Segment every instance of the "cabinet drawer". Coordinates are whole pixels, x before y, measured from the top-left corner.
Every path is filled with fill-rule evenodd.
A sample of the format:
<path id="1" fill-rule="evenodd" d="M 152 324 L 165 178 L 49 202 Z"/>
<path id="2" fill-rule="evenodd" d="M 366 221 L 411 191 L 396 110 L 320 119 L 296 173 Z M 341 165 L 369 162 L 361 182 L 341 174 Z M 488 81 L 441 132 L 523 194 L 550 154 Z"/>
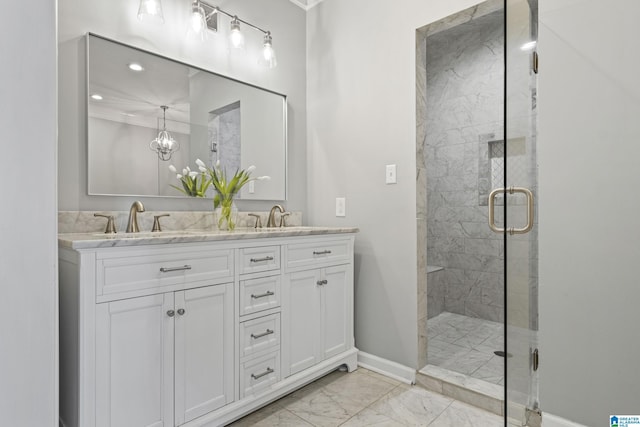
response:
<path id="1" fill-rule="evenodd" d="M 349 262 L 351 253 L 351 240 L 329 240 L 310 243 L 293 244 L 287 245 L 286 252 L 287 269 L 291 269 L 299 267 L 312 267 L 335 263 Z"/>
<path id="2" fill-rule="evenodd" d="M 115 297 L 127 297 L 158 292 L 163 292 L 166 288 L 181 289 L 185 284 L 202 282 L 207 284 L 220 283 L 233 280 L 233 250 L 191 249 L 187 250 L 165 249 L 150 251 L 148 248 L 145 252 L 135 251 L 130 252 L 120 251 L 114 254 L 103 253 L 98 255 L 96 266 L 96 291 L 99 301 Z"/>
<path id="3" fill-rule="evenodd" d="M 266 316 L 240 323 L 240 356 L 241 358 L 253 355 L 262 352 L 272 350 L 276 350 L 280 344 L 280 314 L 277 313 L 272 315 Z"/>
<path id="4" fill-rule="evenodd" d="M 280 306 L 280 298 L 281 280 L 280 276 L 273 276 L 240 281 L 239 306 L 240 317 L 241 316 L 273 308 Z"/>
<path id="5" fill-rule="evenodd" d="M 280 246 L 267 246 L 263 247 L 247 248 L 240 249 L 240 274 L 243 274 L 276 270 L 280 269 Z"/>
<path id="6" fill-rule="evenodd" d="M 261 392 L 278 382 L 280 378 L 280 352 L 278 351 L 246 361 L 240 365 L 240 398 Z"/>

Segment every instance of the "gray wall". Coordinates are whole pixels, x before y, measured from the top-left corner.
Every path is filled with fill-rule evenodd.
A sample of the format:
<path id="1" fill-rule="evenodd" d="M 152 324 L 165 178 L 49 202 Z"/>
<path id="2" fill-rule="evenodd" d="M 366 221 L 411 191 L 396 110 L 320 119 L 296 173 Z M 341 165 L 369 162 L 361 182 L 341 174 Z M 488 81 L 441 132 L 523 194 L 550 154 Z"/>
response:
<path id="1" fill-rule="evenodd" d="M 182 0 L 166 0 L 162 2 L 165 19 L 164 25 L 137 21 L 138 2 L 129 0 L 59 0 L 59 6 L 59 144 L 59 210 L 126 210 L 134 199 L 130 197 L 87 196 L 86 177 L 86 162 L 85 87 L 86 83 L 84 34 L 89 31 L 119 41 L 288 95 L 289 109 L 289 145 L 288 150 L 289 172 L 289 200 L 285 205 L 288 210 L 303 210 L 306 205 L 306 114 L 305 11 L 286 0 L 228 0 L 216 2 L 218 6 L 271 31 L 279 65 L 271 71 L 257 65 L 257 56 L 262 46 L 263 36 L 259 32 L 245 29 L 246 52 L 244 56 L 230 55 L 226 35 L 222 30 L 203 43 L 186 39 L 186 24 L 190 12 L 189 3 Z M 206 210 L 211 208 L 211 202 L 203 200 L 142 198 L 148 210 Z M 242 201 L 237 204 L 241 210 L 268 210 L 273 202 Z M 220 26 L 228 29 L 228 20 L 220 18 Z"/>
<path id="2" fill-rule="evenodd" d="M 381 0 L 325 0 L 307 13 L 307 83 L 308 107 L 307 216 L 311 225 L 357 225 L 361 230 L 356 239 L 356 286 L 355 313 L 356 345 L 360 350 L 412 367 L 417 367 L 416 183 L 416 68 L 416 29 L 474 4 L 478 1 L 448 0 L 431 1 L 405 0 L 401 7 L 391 7 Z M 385 168 L 386 164 L 396 164 L 398 184 L 385 186 Z M 335 218 L 335 197 L 346 197 L 346 218 Z"/>
<path id="3" fill-rule="evenodd" d="M 4 320 L 0 323 L 0 424 L 10 426 L 57 426 L 58 405 L 57 396 L 57 328 L 56 161 L 56 54 L 55 1 L 36 0 L 32 2 L 3 2 L 0 18 L 0 44 L 4 65 L 0 69 L 0 124 L 2 131 L 3 175 L 5 182 L 2 192 L 2 208 L 0 212 L 0 278 L 3 301 L 2 315 Z"/>
<path id="4" fill-rule="evenodd" d="M 640 342 L 638 338 L 640 290 L 637 267 L 640 256 L 640 230 L 638 226 L 640 169 L 637 162 L 640 157 L 640 88 L 637 77 L 640 61 L 638 54 L 640 3 L 636 0 L 561 1 L 555 0 L 540 0 L 540 13 L 539 136 L 538 153 L 540 165 L 540 347 L 541 351 L 540 396 L 542 410 L 590 426 L 607 425 L 609 414 L 638 414 Z"/>
<path id="5" fill-rule="evenodd" d="M 492 187 L 501 187 L 502 180 L 492 183 L 488 147 L 489 141 L 502 140 L 503 128 L 504 45 L 503 28 L 503 11 L 497 11 L 443 31 L 428 36 L 426 49 L 427 95 L 425 160 L 427 177 L 427 264 L 445 267 L 443 292 L 445 311 L 501 322 L 504 318 L 503 299 L 503 251 L 502 236 L 494 233 L 488 228 L 487 196 Z M 441 296 L 433 291 L 428 283 L 428 289 L 433 299 Z"/>

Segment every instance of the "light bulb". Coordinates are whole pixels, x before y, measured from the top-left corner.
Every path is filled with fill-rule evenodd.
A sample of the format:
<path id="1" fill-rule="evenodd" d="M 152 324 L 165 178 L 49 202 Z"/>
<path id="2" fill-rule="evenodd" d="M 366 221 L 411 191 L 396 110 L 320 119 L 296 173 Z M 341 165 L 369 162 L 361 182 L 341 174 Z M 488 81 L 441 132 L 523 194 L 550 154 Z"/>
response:
<path id="1" fill-rule="evenodd" d="M 138 19 L 141 21 L 145 20 L 155 21 L 159 23 L 164 23 L 164 19 L 162 10 L 162 6 L 160 0 L 140 0 L 138 14 Z"/>
<path id="2" fill-rule="evenodd" d="M 230 35 L 230 41 L 233 48 L 240 49 L 244 49 L 244 36 L 240 30 L 240 23 L 236 17 L 234 17 L 230 24 L 231 28 Z"/>
<path id="3" fill-rule="evenodd" d="M 264 43 L 261 56 L 259 62 L 260 64 L 269 68 L 275 68 L 277 65 L 276 55 L 274 50 L 272 46 L 272 38 L 269 32 L 266 32 L 264 39 Z"/>
<path id="4" fill-rule="evenodd" d="M 205 12 L 203 8 L 197 0 L 192 3 L 192 10 L 190 22 L 189 32 L 189 36 L 203 40 L 206 38 L 206 32 L 207 26 L 206 21 Z"/>

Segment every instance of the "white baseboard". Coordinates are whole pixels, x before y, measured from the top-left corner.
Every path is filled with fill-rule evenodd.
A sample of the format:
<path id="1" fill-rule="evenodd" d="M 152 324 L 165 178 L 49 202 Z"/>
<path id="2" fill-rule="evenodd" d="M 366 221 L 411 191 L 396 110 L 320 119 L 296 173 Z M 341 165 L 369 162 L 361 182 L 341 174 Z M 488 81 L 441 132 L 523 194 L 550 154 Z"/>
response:
<path id="1" fill-rule="evenodd" d="M 358 356 L 358 365 L 362 367 L 408 384 L 415 384 L 416 376 L 416 372 L 415 370 L 400 364 L 374 355 L 359 351 Z"/>
<path id="2" fill-rule="evenodd" d="M 565 419 L 548 413 L 543 412 L 542 417 L 542 427 L 587 427 L 585 426 Z"/>

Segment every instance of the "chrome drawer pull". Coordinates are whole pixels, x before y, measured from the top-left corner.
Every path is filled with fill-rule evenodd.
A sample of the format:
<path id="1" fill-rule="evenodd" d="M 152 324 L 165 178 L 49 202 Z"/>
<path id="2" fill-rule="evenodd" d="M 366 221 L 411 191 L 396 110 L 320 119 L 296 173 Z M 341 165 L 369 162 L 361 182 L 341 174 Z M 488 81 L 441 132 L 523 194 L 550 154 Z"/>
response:
<path id="1" fill-rule="evenodd" d="M 250 262 L 255 263 L 267 261 L 273 261 L 274 259 L 275 258 L 271 256 L 267 256 L 263 258 L 252 258 L 251 257 Z"/>
<path id="2" fill-rule="evenodd" d="M 266 297 L 275 295 L 275 293 L 271 291 L 267 291 L 267 292 L 258 295 L 252 294 L 251 297 L 253 299 L 258 299 Z"/>
<path id="3" fill-rule="evenodd" d="M 270 374 L 274 372 L 274 369 L 267 367 L 266 371 L 262 373 L 258 374 L 251 374 L 251 377 L 255 380 Z"/>
<path id="4" fill-rule="evenodd" d="M 187 270 L 191 270 L 193 268 L 189 265 L 183 265 L 185 266 L 178 267 L 174 267 L 168 268 L 162 267 L 160 268 L 160 272 L 165 273 L 170 272 Z"/>
<path id="5" fill-rule="evenodd" d="M 329 282 L 325 279 L 323 280 L 321 280 L 317 281 L 317 285 L 321 286 L 324 285 L 325 285 Z"/>
<path id="6" fill-rule="evenodd" d="M 274 334 L 274 330 L 267 329 L 264 333 L 256 334 L 251 333 L 251 338 L 256 339 L 258 339 L 269 335 Z"/>
<path id="7" fill-rule="evenodd" d="M 324 250 L 322 251 L 313 251 L 313 255 L 323 255 L 330 254 L 333 252 L 330 250 Z"/>

